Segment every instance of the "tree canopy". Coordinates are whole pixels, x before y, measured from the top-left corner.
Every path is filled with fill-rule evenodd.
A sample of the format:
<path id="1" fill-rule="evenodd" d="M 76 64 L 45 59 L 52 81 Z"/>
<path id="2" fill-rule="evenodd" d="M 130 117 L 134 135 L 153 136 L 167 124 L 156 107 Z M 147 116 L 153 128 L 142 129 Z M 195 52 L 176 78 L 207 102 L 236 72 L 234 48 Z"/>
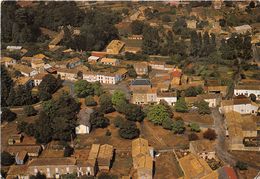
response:
<path id="1" fill-rule="evenodd" d="M 209 103 L 203 100 L 201 100 L 199 101 L 194 104 L 198 109 L 199 114 L 210 114 L 211 112 L 210 108 L 209 107 Z"/>
<path id="2" fill-rule="evenodd" d="M 164 106 L 160 104 L 158 105 L 152 106 L 149 110 L 149 111 L 147 115 L 148 119 L 155 124 L 161 125 L 165 119 L 166 120 L 171 117 L 170 116 L 168 111 L 165 106 Z"/>
<path id="3" fill-rule="evenodd" d="M 94 93 L 94 89 L 91 83 L 85 80 L 80 80 L 76 82 L 75 83 L 75 93 L 78 95 L 76 96 L 83 98 L 81 97 L 86 97 L 90 95 L 93 95 Z"/>
<path id="4" fill-rule="evenodd" d="M 182 97 L 180 98 L 179 98 L 175 104 L 175 106 L 174 107 L 177 112 L 187 112 L 188 110 L 188 108 L 185 101 L 183 97 Z"/>
<path id="5" fill-rule="evenodd" d="M 127 139 L 133 139 L 139 136 L 140 132 L 135 123 L 131 121 L 126 121 L 123 123 L 122 124 L 119 130 L 119 134 L 122 138 Z"/>

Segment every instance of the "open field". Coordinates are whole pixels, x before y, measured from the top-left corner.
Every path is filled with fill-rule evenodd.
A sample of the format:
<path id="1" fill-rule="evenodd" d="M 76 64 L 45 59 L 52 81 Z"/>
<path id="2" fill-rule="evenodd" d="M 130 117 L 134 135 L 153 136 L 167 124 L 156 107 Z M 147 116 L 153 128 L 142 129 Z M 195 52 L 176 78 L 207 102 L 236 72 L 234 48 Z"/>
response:
<path id="1" fill-rule="evenodd" d="M 180 117 L 186 122 L 190 122 L 190 123 L 192 122 L 200 124 L 209 125 L 213 125 L 214 121 L 212 117 L 210 116 L 212 115 L 201 115 L 196 112 L 182 113 L 175 112 L 174 115 L 176 117 Z"/>

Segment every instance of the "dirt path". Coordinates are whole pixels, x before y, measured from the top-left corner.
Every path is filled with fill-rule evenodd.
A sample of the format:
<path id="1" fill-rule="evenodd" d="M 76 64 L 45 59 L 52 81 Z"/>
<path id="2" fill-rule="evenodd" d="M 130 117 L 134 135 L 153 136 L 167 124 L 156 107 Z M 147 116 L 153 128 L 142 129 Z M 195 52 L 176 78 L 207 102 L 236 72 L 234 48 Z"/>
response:
<path id="1" fill-rule="evenodd" d="M 226 134 L 226 131 L 224 125 L 224 119 L 222 115 L 221 115 L 217 109 L 213 109 L 212 112 L 212 116 L 214 120 L 215 130 L 217 134 L 217 138 L 216 153 L 219 158 L 224 162 L 227 164 L 232 165 L 230 166 L 235 166 L 236 162 L 236 161 L 233 156 L 229 153 L 228 152 L 228 151 L 225 139 L 226 139 L 225 132 Z"/>

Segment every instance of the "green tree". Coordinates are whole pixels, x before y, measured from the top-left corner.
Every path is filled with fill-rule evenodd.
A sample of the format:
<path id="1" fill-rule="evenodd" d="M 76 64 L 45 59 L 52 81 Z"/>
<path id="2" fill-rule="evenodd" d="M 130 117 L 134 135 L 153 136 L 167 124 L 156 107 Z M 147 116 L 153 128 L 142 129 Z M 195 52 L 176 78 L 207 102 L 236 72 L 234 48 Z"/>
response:
<path id="1" fill-rule="evenodd" d="M 256 96 L 255 94 L 250 94 L 249 96 L 252 101 L 255 102 L 257 97 Z"/>
<path id="2" fill-rule="evenodd" d="M 147 116 L 149 120 L 155 124 L 161 125 L 165 119 L 166 120 L 171 117 L 170 116 L 165 106 L 164 106 L 160 104 L 158 105 L 152 106 L 149 110 Z"/>
<path id="3" fill-rule="evenodd" d="M 94 95 L 99 96 L 104 93 L 101 83 L 99 81 L 97 82 L 92 83 L 92 84 L 94 91 Z"/>
<path id="4" fill-rule="evenodd" d="M 183 97 L 182 97 L 180 98 L 179 98 L 175 104 L 175 107 L 174 107 L 177 112 L 187 112 L 188 110 L 188 108 L 185 101 Z"/>
<path id="5" fill-rule="evenodd" d="M 171 21 L 171 17 L 170 16 L 165 14 L 165 15 L 162 16 L 162 21 L 165 22 L 170 22 Z"/>
<path id="6" fill-rule="evenodd" d="M 1 116 L 1 120 L 4 121 L 11 122 L 15 120 L 17 115 L 17 114 L 13 112 L 8 108 L 2 108 Z"/>
<path id="7" fill-rule="evenodd" d="M 217 135 L 215 131 L 215 130 L 208 128 L 203 134 L 203 136 L 205 139 L 214 140 L 216 139 Z"/>
<path id="8" fill-rule="evenodd" d="M 125 99 L 121 99 L 123 100 L 118 101 L 118 103 L 115 107 L 115 108 L 117 112 L 125 114 L 129 105 Z"/>
<path id="9" fill-rule="evenodd" d="M 46 112 L 40 112 L 39 117 L 36 121 L 34 127 L 35 125 L 35 130 L 34 137 L 35 137 L 37 142 L 44 144 L 46 144 L 52 140 L 53 131 L 52 128 L 52 120 L 44 113 Z"/>
<path id="10" fill-rule="evenodd" d="M 38 95 L 41 101 L 46 101 L 52 98 L 52 95 L 49 93 L 45 91 L 39 91 Z"/>
<path id="11" fill-rule="evenodd" d="M 128 104 L 128 105 L 125 112 L 126 119 L 132 121 L 136 121 L 140 122 L 143 121 L 143 120 L 145 116 L 145 115 L 140 106 L 133 104 Z"/>
<path id="12" fill-rule="evenodd" d="M 32 104 L 36 102 L 36 100 L 32 95 L 31 90 L 28 86 L 22 85 L 20 85 L 15 88 L 16 89 L 12 88 L 9 95 L 9 96 L 7 100 L 7 104 L 13 106 L 17 106 L 28 105 Z"/>
<path id="13" fill-rule="evenodd" d="M 61 86 L 61 80 L 59 78 L 55 78 L 53 75 L 49 74 L 48 74 L 44 76 L 41 83 L 40 83 L 38 87 L 39 91 L 42 91 L 52 94 Z"/>
<path id="14" fill-rule="evenodd" d="M 93 128 L 104 128 L 108 126 L 110 122 L 108 121 L 110 120 L 105 117 L 104 116 L 104 115 L 99 113 L 96 111 L 94 112 L 90 115 L 90 122 Z"/>
<path id="15" fill-rule="evenodd" d="M 247 170 L 248 169 L 248 165 L 244 162 L 240 161 L 237 161 L 236 165 L 236 169 L 237 168 L 240 170 Z"/>
<path id="16" fill-rule="evenodd" d="M 151 27 L 148 27 L 144 28 L 144 34 L 142 48 L 144 54 L 151 55 L 155 55 L 159 53 L 160 51 L 160 38 L 158 33 L 158 29 L 156 28 Z"/>
<path id="17" fill-rule="evenodd" d="M 192 131 L 196 132 L 200 132 L 200 126 L 196 123 L 191 123 L 189 126 L 191 130 Z"/>
<path id="18" fill-rule="evenodd" d="M 9 166 L 13 164 L 15 162 L 15 158 L 9 153 L 5 151 L 4 150 L 1 154 L 1 165 L 5 166 Z"/>
<path id="19" fill-rule="evenodd" d="M 85 105 L 88 106 L 96 106 L 97 104 L 97 103 L 92 96 L 87 96 L 85 99 Z"/>
<path id="20" fill-rule="evenodd" d="M 119 134 L 122 138 L 127 139 L 133 139 L 139 136 L 140 132 L 140 131 L 137 127 L 135 123 L 131 121 L 127 121 L 123 123 L 119 130 Z"/>
<path id="21" fill-rule="evenodd" d="M 76 82 L 75 83 L 75 93 L 76 93 L 78 97 L 83 98 L 81 97 L 86 97 L 90 95 L 93 95 L 94 94 L 94 90 L 92 84 L 89 82 L 85 80 L 80 80 Z"/>
<path id="22" fill-rule="evenodd" d="M 120 116 L 119 115 L 115 117 L 114 122 L 114 126 L 118 128 L 122 128 L 121 127 L 124 121 L 124 119 Z"/>
<path id="23" fill-rule="evenodd" d="M 174 120 L 172 127 L 172 131 L 176 134 L 183 134 L 185 130 L 185 126 L 183 120 L 176 120 L 175 122 Z"/>
<path id="24" fill-rule="evenodd" d="M 172 128 L 173 122 L 171 118 L 166 118 L 168 119 L 163 120 L 162 125 L 163 128 L 169 130 L 173 129 Z"/>
<path id="25" fill-rule="evenodd" d="M 121 105 L 119 104 L 123 102 L 120 101 L 126 101 L 125 93 L 124 92 L 120 90 L 116 90 L 113 94 L 112 97 L 112 101 L 113 105 L 117 106 Z"/>
<path id="26" fill-rule="evenodd" d="M 7 106 L 7 100 L 9 96 L 9 94 L 11 90 L 13 87 L 13 82 L 5 67 L 2 64 L 1 67 L 1 106 Z"/>
<path id="27" fill-rule="evenodd" d="M 23 107 L 24 113 L 28 116 L 33 116 L 37 114 L 37 110 L 35 110 L 35 109 L 32 105 L 28 105 Z"/>
<path id="28" fill-rule="evenodd" d="M 46 175 L 42 173 L 38 172 L 37 173 L 35 176 L 33 175 L 30 176 L 29 179 L 46 179 Z"/>
<path id="29" fill-rule="evenodd" d="M 195 97 L 199 94 L 202 94 L 204 90 L 203 89 L 201 86 L 195 87 L 192 86 L 192 87 L 187 88 L 185 91 L 185 96 L 188 97 Z"/>
<path id="30" fill-rule="evenodd" d="M 107 94 L 102 94 L 99 99 L 100 108 L 99 108 L 101 112 L 105 113 L 109 113 L 114 112 L 115 108 L 114 110 L 113 105 L 111 95 Z"/>
<path id="31" fill-rule="evenodd" d="M 144 22 L 136 20 L 132 22 L 130 28 L 131 26 L 131 30 L 133 34 L 140 35 L 143 33 L 143 30 L 145 26 Z"/>
<path id="32" fill-rule="evenodd" d="M 199 139 L 198 135 L 196 133 L 192 133 L 188 135 L 189 142 L 190 141 L 194 141 Z"/>
<path id="33" fill-rule="evenodd" d="M 69 157 L 73 154 L 74 150 L 71 146 L 67 145 L 66 144 L 64 151 L 64 157 Z"/>
<path id="34" fill-rule="evenodd" d="M 209 107 L 209 103 L 203 100 L 201 100 L 199 101 L 194 104 L 198 109 L 199 114 L 210 114 L 211 112 L 210 108 Z"/>

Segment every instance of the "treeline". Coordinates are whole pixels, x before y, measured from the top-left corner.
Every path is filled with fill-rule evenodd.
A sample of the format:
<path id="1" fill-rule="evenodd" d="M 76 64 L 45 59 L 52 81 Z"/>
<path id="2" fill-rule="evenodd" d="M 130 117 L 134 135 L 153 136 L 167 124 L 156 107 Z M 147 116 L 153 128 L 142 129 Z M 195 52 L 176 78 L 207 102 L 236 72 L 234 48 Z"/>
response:
<path id="1" fill-rule="evenodd" d="M 114 25 L 121 20 L 121 14 L 110 10 L 100 10 L 92 9 L 85 12 L 77 7 L 76 2 L 39 2 L 39 5 L 33 6 L 35 7 L 25 8 L 19 7 L 15 2 L 7 1 L 2 3 L 1 11 L 2 9 L 2 27 L 1 40 L 5 43 L 12 43 L 44 42 L 47 38 L 41 34 L 40 27 L 44 27 L 56 31 L 58 31 L 60 27 L 65 27 L 69 25 L 76 27 L 80 27 L 81 33 L 79 36 L 73 36 L 66 28 L 65 38 L 63 43 L 66 47 L 78 50 L 101 50 L 113 39 L 118 38 L 118 32 Z"/>

